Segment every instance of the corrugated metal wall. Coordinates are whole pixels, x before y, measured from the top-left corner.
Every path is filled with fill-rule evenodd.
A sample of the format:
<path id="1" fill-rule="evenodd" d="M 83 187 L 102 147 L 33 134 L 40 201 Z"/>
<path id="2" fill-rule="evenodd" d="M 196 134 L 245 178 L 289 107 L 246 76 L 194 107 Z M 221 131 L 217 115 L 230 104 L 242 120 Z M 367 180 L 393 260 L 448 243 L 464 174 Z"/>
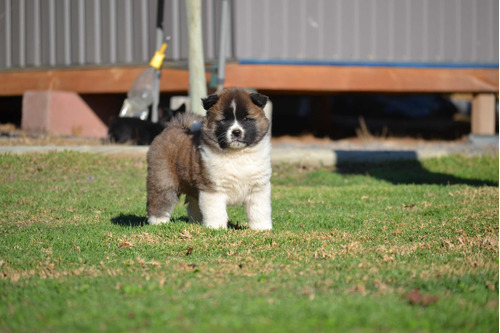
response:
<path id="1" fill-rule="evenodd" d="M 498 0 L 253 0 L 235 0 L 235 55 L 239 58 L 347 62 L 452 63 L 498 63 L 499 32 L 498 19 L 499 5 Z"/>
<path id="2" fill-rule="evenodd" d="M 84 65 L 146 64 L 155 51 L 156 0 L 0 0 L 0 70 L 8 68 L 57 67 L 75 67 Z M 167 50 L 167 59 L 175 61 L 187 59 L 188 50 L 185 2 L 181 0 L 165 0 L 164 17 L 164 31 L 173 38 Z M 205 0 L 202 14 L 205 55 L 208 60 L 216 59 L 219 30 L 220 0 Z M 228 52 L 230 56 L 232 47 L 230 44 Z"/>
<path id="3" fill-rule="evenodd" d="M 90 64 L 105 64 L 143 62 L 147 59 L 150 52 L 150 43 L 152 39 L 148 37 L 149 21 L 155 15 L 148 5 L 148 1 L 112 0 L 105 1 L 95 0 L 0 0 L 0 12 L 3 18 L 0 22 L 0 43 L 5 43 L 6 47 L 0 52 L 0 68 L 35 67 L 54 67 Z"/>
<path id="4" fill-rule="evenodd" d="M 498 0 L 232 0 L 231 23 L 233 30 L 228 49 L 228 57 L 275 61 L 364 62 L 375 63 L 382 62 L 458 64 L 498 64 Z M 0 0 L 0 69 L 71 67 L 85 65 L 146 64 L 154 51 L 157 0 Z M 167 60 L 186 61 L 188 50 L 184 0 L 166 0 L 164 31 L 173 37 L 167 52 Z M 208 62 L 217 58 L 220 12 L 220 0 L 203 0 L 203 28 L 205 56 Z"/>

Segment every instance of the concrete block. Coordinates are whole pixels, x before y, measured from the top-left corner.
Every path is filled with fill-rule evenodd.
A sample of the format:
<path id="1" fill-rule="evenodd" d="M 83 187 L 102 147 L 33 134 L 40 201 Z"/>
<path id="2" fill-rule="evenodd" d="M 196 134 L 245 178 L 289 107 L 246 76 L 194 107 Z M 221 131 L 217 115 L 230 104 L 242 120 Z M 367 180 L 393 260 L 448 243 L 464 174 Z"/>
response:
<path id="1" fill-rule="evenodd" d="M 22 115 L 21 128 L 27 132 L 33 134 L 50 134 L 66 136 L 73 136 L 102 138 L 107 136 L 107 127 L 87 104 L 83 100 L 77 93 L 61 91 L 26 91 L 23 96 Z"/>

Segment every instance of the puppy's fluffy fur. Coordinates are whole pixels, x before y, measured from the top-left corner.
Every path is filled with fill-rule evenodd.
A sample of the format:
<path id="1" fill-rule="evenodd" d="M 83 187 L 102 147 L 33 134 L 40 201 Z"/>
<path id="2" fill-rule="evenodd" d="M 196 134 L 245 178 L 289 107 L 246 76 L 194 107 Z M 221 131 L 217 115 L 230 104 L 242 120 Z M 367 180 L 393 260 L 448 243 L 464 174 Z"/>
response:
<path id="1" fill-rule="evenodd" d="M 240 88 L 230 88 L 201 100 L 207 112 L 206 118 L 187 113 L 174 118 L 167 127 L 152 143 L 147 155 L 148 168 L 147 185 L 147 203 L 148 223 L 153 224 L 168 223 L 180 194 L 186 194 L 187 212 L 191 220 L 212 228 L 227 228 L 227 205 L 244 205 L 248 219 L 248 224 L 251 229 L 272 229 L 271 210 L 270 122 L 263 110 L 268 98 L 258 93 L 252 93 Z"/>

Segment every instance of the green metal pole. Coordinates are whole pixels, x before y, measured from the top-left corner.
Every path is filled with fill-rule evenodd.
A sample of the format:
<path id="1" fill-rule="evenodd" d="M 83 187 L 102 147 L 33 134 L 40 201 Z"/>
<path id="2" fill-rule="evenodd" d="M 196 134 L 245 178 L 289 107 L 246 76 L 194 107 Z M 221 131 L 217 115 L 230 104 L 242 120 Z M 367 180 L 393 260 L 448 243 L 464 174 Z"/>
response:
<path id="1" fill-rule="evenodd" d="M 201 0 L 186 0 L 186 7 L 188 27 L 189 49 L 188 63 L 189 71 L 189 84 L 190 112 L 204 116 L 206 112 L 203 108 L 200 99 L 206 97 L 207 91 L 205 76 L 205 70 L 202 39 L 201 14 Z"/>

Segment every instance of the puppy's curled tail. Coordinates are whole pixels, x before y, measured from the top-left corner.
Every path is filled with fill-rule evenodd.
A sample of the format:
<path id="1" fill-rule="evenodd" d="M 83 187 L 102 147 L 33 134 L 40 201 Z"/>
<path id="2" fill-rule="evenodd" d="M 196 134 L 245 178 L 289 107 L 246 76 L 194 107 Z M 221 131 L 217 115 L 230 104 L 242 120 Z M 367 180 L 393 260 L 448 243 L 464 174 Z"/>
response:
<path id="1" fill-rule="evenodd" d="M 179 128 L 186 132 L 191 133 L 196 132 L 200 130 L 203 123 L 204 117 L 195 114 L 190 112 L 186 112 L 184 113 L 178 114 L 172 118 L 167 127 L 168 128 Z"/>

